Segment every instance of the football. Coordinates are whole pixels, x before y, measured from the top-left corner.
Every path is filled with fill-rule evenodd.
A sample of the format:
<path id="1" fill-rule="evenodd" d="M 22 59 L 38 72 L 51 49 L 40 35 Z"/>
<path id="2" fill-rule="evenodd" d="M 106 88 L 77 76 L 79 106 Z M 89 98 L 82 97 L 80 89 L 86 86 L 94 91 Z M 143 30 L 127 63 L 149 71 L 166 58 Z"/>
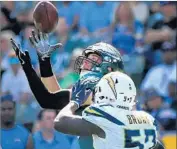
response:
<path id="1" fill-rule="evenodd" d="M 34 9 L 33 16 L 34 23 L 36 28 L 40 30 L 41 32 L 45 33 L 49 33 L 55 30 L 56 26 L 57 26 L 59 17 L 58 12 L 56 8 L 51 2 L 46 1 L 42 1 L 38 3 Z"/>

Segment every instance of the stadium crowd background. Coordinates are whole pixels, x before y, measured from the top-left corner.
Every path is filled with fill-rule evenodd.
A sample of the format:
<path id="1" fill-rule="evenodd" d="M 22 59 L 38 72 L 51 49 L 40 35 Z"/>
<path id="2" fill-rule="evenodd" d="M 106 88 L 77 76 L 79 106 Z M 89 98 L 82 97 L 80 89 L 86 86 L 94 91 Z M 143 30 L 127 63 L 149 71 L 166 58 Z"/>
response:
<path id="1" fill-rule="evenodd" d="M 59 22 L 55 32 L 50 35 L 50 43 L 62 42 L 63 47 L 54 52 L 51 59 L 54 73 L 56 74 L 58 81 L 62 88 L 71 88 L 73 84 L 78 80 L 79 76 L 74 71 L 74 61 L 77 56 L 81 54 L 83 49 L 89 45 L 101 41 L 110 43 L 118 49 L 122 54 L 125 66 L 125 70 L 134 80 L 138 89 L 138 109 L 143 109 L 152 114 L 157 119 L 161 138 L 167 147 L 174 146 L 173 141 L 175 136 L 176 124 L 177 96 L 176 91 L 176 30 L 177 24 L 176 11 L 176 7 L 174 2 L 94 2 L 53 2 L 59 11 Z M 0 20 L 0 27 L 1 31 L 0 36 L 0 45 L 1 53 L 0 57 L 1 67 L 1 91 L 0 93 L 1 99 L 14 100 L 16 104 L 16 123 L 24 125 L 29 131 L 33 133 L 37 143 L 36 144 L 40 145 L 40 136 L 38 132 L 46 128 L 53 129 L 52 122 L 56 114 L 54 110 L 42 111 L 31 92 L 26 77 L 21 69 L 19 62 L 15 59 L 9 40 L 12 37 L 18 41 L 22 46 L 23 50 L 27 49 L 29 51 L 33 65 L 38 73 L 39 72 L 36 51 L 30 44 L 28 39 L 34 26 L 32 15 L 33 9 L 37 2 L 19 2 L 5 1 L 0 3 L 1 7 Z M 57 138 L 63 142 L 66 147 L 69 139 L 70 149 L 77 149 L 77 137 L 65 136 L 61 134 L 56 134 Z"/>

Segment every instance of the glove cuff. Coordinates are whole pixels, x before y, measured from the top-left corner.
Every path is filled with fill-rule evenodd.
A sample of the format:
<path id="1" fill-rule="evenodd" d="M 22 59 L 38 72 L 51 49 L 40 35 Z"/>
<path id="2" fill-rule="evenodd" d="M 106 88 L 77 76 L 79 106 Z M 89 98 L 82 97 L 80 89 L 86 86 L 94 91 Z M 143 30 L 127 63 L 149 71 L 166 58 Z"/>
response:
<path id="1" fill-rule="evenodd" d="M 77 102 L 73 100 L 69 101 L 72 102 L 76 104 L 77 105 L 77 109 L 81 108 L 80 107 L 80 104 Z"/>
<path id="2" fill-rule="evenodd" d="M 39 56 L 39 61 L 40 69 L 41 77 L 45 77 L 43 78 L 48 77 L 49 77 L 53 76 L 52 65 L 51 67 L 50 58 L 51 57 L 47 58 L 46 57 L 43 61 Z"/>

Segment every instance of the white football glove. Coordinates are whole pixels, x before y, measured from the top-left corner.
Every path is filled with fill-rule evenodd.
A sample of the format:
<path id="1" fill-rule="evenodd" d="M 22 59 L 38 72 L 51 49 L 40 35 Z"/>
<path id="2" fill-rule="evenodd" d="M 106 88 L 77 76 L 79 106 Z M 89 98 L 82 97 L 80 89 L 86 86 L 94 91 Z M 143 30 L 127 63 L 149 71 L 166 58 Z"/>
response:
<path id="1" fill-rule="evenodd" d="M 32 34 L 29 38 L 30 41 L 33 46 L 33 47 L 37 49 L 38 57 L 39 55 L 41 59 L 44 60 L 44 58 L 50 57 L 51 53 L 57 49 L 58 48 L 62 47 L 62 44 L 60 43 L 58 43 L 54 45 L 50 45 L 48 39 L 48 35 L 44 33 L 38 31 L 36 34 L 34 30 L 32 30 Z"/>

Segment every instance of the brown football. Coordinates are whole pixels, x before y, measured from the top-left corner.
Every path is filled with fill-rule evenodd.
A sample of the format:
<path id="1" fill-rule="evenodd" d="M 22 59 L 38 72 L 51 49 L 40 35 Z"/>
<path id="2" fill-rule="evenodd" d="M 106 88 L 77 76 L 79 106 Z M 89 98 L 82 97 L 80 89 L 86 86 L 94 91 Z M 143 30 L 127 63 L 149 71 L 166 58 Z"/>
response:
<path id="1" fill-rule="evenodd" d="M 38 29 L 42 32 L 45 33 L 49 33 L 53 31 L 56 27 L 57 26 L 59 17 L 58 14 L 56 7 L 50 2 L 46 1 L 42 1 L 38 3 L 34 9 L 33 15 L 34 23 L 37 29 Z"/>

